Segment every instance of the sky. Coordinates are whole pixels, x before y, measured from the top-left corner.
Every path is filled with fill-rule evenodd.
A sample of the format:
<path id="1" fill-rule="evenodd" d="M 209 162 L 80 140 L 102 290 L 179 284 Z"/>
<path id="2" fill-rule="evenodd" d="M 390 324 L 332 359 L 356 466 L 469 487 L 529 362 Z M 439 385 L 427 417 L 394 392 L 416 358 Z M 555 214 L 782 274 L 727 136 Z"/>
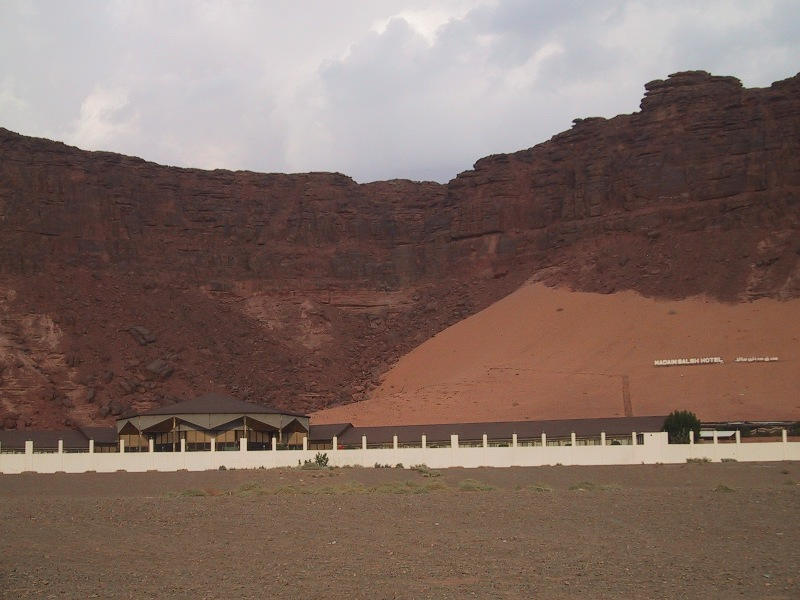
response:
<path id="1" fill-rule="evenodd" d="M 531 147 L 570 127 L 573 119 L 638 111 L 645 83 L 677 71 L 702 69 L 718 75 L 735 75 L 748 87 L 762 87 L 800 72 L 800 3 L 796 0 L 640 0 L 636 1 L 512 0 L 335 0 L 304 1 L 66 0 L 31 1 L 0 0 L 0 126 L 23 134 L 57 140 L 89 150 L 110 150 L 176 166 L 274 172 L 339 171 L 361 182 L 398 178 L 446 182 L 484 156 Z"/>

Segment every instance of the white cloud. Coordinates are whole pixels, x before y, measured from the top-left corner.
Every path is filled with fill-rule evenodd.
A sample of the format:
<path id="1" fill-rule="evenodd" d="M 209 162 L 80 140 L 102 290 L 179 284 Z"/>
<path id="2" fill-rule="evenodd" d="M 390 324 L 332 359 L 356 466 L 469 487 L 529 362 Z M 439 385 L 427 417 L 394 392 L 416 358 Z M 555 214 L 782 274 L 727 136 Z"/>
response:
<path id="1" fill-rule="evenodd" d="M 103 149 L 116 141 L 129 136 L 137 132 L 137 114 L 129 110 L 128 93 L 122 89 L 108 89 L 98 86 L 85 98 L 81 105 L 79 117 L 75 123 L 69 138 L 82 147 L 88 149 Z"/>
<path id="2" fill-rule="evenodd" d="M 73 144 L 133 154 L 168 164 L 261 170 L 340 170 L 361 181 L 395 177 L 447 180 L 483 155 L 529 147 L 570 126 L 572 118 L 636 111 L 646 82 L 678 70 L 699 68 L 740 77 L 747 86 L 760 86 L 795 74 L 800 63 L 800 3 L 791 0 L 627 1 L 586 3 L 571 0 L 445 0 L 434 5 L 424 0 L 341 0 L 334 3 L 254 2 L 114 0 L 100 5 L 90 0 L 56 3 L 5 0 L 0 5 L 0 125 L 27 134 L 58 138 Z"/>

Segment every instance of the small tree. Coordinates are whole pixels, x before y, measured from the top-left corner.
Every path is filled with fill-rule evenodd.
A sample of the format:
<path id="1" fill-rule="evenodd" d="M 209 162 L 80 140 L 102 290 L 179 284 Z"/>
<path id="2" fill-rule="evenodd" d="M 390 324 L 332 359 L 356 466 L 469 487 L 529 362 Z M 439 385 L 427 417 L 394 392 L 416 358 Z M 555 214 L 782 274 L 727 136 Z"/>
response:
<path id="1" fill-rule="evenodd" d="M 689 443 L 689 432 L 693 430 L 695 439 L 699 439 L 700 429 L 700 421 L 695 414 L 689 411 L 683 411 L 675 410 L 665 420 L 662 430 L 668 433 L 669 443 L 680 443 L 685 444 Z"/>

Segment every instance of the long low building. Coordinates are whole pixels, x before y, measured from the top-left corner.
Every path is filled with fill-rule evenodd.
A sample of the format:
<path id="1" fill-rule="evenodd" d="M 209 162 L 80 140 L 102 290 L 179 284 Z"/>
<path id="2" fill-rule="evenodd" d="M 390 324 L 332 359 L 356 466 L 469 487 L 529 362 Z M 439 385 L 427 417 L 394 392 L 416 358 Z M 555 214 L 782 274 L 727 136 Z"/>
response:
<path id="1" fill-rule="evenodd" d="M 488 445 L 497 446 L 511 445 L 515 434 L 519 445 L 540 445 L 544 433 L 547 445 L 570 445 L 574 433 L 576 445 L 592 445 L 600 443 L 601 437 L 605 433 L 606 443 L 610 445 L 631 443 L 631 433 L 657 432 L 662 430 L 666 416 L 644 416 L 611 418 L 467 423 L 356 427 L 349 423 L 318 425 L 311 425 L 309 433 L 309 449 L 331 449 L 334 436 L 340 448 L 360 448 L 365 437 L 368 448 L 391 448 L 396 435 L 398 447 L 420 447 L 423 435 L 428 447 L 450 446 L 451 435 L 458 435 L 459 446 L 481 446 L 485 434 Z"/>
<path id="2" fill-rule="evenodd" d="M 37 452 L 57 452 L 61 441 L 61 449 L 66 452 L 87 452 L 91 444 L 95 452 L 115 452 L 118 448 L 118 437 L 115 427 L 77 427 L 79 428 L 59 431 L 53 430 L 0 430 L 0 452 L 24 452 L 26 442 L 31 440 Z"/>

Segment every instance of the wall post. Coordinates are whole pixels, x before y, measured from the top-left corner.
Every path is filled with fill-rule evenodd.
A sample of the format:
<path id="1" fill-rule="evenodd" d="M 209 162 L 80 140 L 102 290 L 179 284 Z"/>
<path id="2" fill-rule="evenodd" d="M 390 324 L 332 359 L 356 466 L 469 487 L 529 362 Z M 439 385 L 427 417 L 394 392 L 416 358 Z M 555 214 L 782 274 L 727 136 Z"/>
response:
<path id="1" fill-rule="evenodd" d="M 450 438 L 451 440 L 451 448 L 456 449 L 460 448 L 459 447 L 459 436 L 456 434 L 451 434 Z"/>
<path id="2" fill-rule="evenodd" d="M 546 433 L 545 435 L 544 431 L 541 435 L 541 441 L 542 447 L 546 447 L 547 445 Z"/>
<path id="3" fill-rule="evenodd" d="M 392 445 L 393 443 L 393 449 L 396 450 L 398 449 L 398 437 L 397 435 L 393 435 L 393 440 Z"/>
<path id="4" fill-rule="evenodd" d="M 601 432 L 601 446 L 606 446 L 606 436 L 605 432 Z"/>
<path id="5" fill-rule="evenodd" d="M 271 450 L 273 451 L 277 451 L 277 438 L 273 436 L 271 439 Z"/>
<path id="6" fill-rule="evenodd" d="M 308 440 L 307 436 L 304 436 L 302 439 L 302 447 L 303 451 L 307 451 L 308 449 Z"/>
<path id="7" fill-rule="evenodd" d="M 366 450 L 367 448 L 367 439 L 365 435 L 362 435 L 361 438 L 361 444 L 362 450 Z"/>
<path id="8" fill-rule="evenodd" d="M 740 430 L 737 429 L 735 433 L 735 442 L 736 444 L 740 444 L 741 442 L 741 434 Z"/>
<path id="9" fill-rule="evenodd" d="M 152 438 L 151 437 L 148 441 L 148 451 L 149 453 L 153 453 L 154 451 L 154 439 Z M 212 448 L 213 450 L 213 446 L 212 444 Z"/>
<path id="10" fill-rule="evenodd" d="M 712 436 L 713 444 L 718 444 L 718 435 L 717 430 L 715 430 L 712 432 Z"/>
<path id="11" fill-rule="evenodd" d="M 92 454 L 94 453 L 94 441 L 95 440 L 91 439 L 89 441 L 89 453 Z"/>
<path id="12" fill-rule="evenodd" d="M 421 447 L 422 449 L 426 449 L 427 447 L 427 439 L 425 434 L 422 434 L 421 439 Z"/>
<path id="13" fill-rule="evenodd" d="M 632 445 L 635 446 L 637 445 L 637 437 L 636 432 L 632 432 L 632 436 L 631 437 L 632 441 Z"/>
<path id="14" fill-rule="evenodd" d="M 482 446 L 483 448 L 487 448 L 488 446 L 488 436 L 487 434 L 483 434 L 482 437 Z"/>
<path id="15" fill-rule="evenodd" d="M 338 440 L 337 436 L 333 436 L 332 441 L 332 449 L 333 451 L 337 451 L 338 449 Z"/>
<path id="16" fill-rule="evenodd" d="M 183 438 L 181 438 L 180 441 L 180 452 L 182 452 L 182 453 L 186 452 L 186 440 Z"/>
<path id="17" fill-rule="evenodd" d="M 788 443 L 788 436 L 786 428 L 782 429 L 782 442 L 784 443 Z"/>
<path id="18" fill-rule="evenodd" d="M 124 453 L 125 451 L 125 444 L 124 439 L 120 439 L 119 442 L 119 451 L 120 453 Z"/>
<path id="19" fill-rule="evenodd" d="M 216 450 L 216 445 L 215 441 L 216 441 L 215 437 L 211 437 L 210 440 L 210 450 L 211 452 L 215 452 Z"/>
<path id="20" fill-rule="evenodd" d="M 59 439 L 58 442 L 58 454 L 63 454 L 63 440 Z"/>
<path id="21" fill-rule="evenodd" d="M 572 432 L 571 435 L 571 441 L 570 445 L 573 447 L 577 446 L 576 441 L 576 436 L 575 432 Z"/>
<path id="22" fill-rule="evenodd" d="M 517 435 L 518 434 L 514 433 L 512 435 L 512 447 L 515 448 L 518 446 L 518 440 Z"/>
<path id="23" fill-rule="evenodd" d="M 695 443 L 695 441 L 694 430 L 690 430 L 689 433 L 689 441 L 690 445 L 694 445 Z"/>
<path id="24" fill-rule="evenodd" d="M 247 438 L 243 437 L 239 439 L 239 448 L 240 452 L 247 452 Z M 181 440 L 182 442 L 185 440 Z"/>
<path id="25" fill-rule="evenodd" d="M 27 440 L 25 443 L 25 454 L 28 455 L 32 455 L 34 450 L 33 440 Z"/>

